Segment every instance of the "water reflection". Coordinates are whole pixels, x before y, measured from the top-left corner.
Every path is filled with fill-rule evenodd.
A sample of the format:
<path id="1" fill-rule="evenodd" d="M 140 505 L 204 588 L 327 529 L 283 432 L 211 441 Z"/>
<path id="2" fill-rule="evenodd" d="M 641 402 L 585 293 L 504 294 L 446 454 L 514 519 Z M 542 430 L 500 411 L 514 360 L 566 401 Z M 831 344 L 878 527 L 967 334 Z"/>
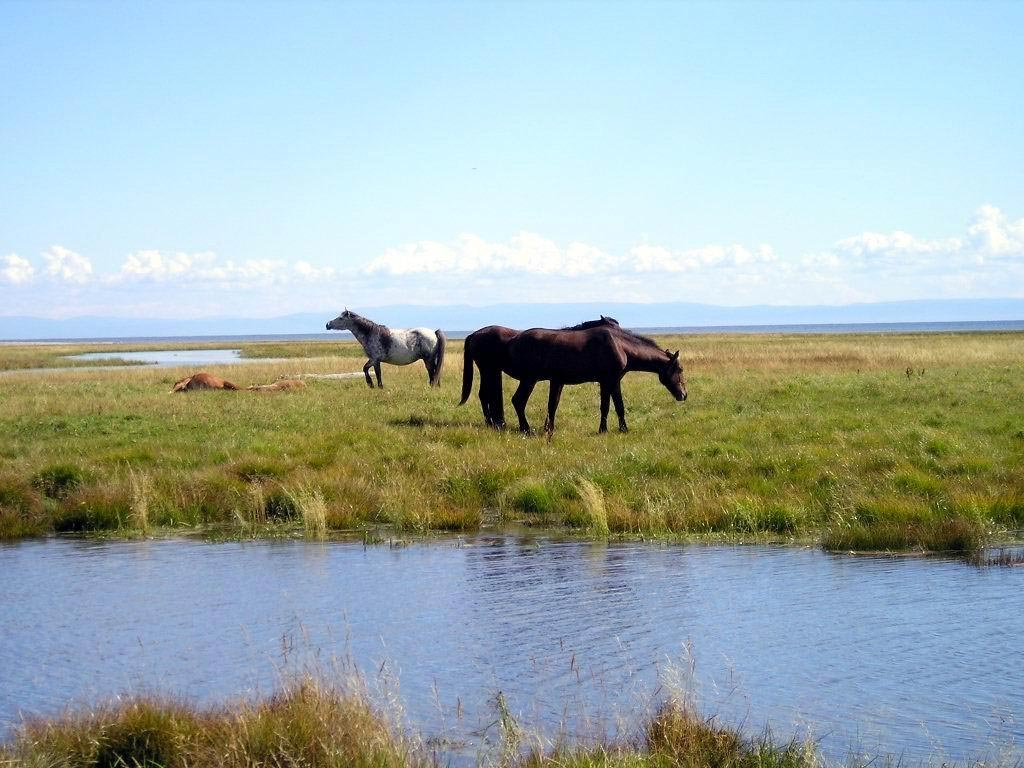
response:
<path id="1" fill-rule="evenodd" d="M 0 547 L 0 724 L 9 725 L 19 712 L 58 712 L 68 701 L 88 702 L 126 690 L 163 690 L 211 701 L 242 693 L 274 690 L 284 667 L 350 656 L 372 677 L 380 670 L 397 680 L 410 722 L 427 734 L 467 740 L 470 752 L 494 719 L 493 696 L 501 690 L 515 715 L 534 726 L 580 734 L 628 730 L 662 693 L 658 683 L 681 677 L 707 713 L 756 731 L 769 722 L 777 735 L 810 732 L 829 754 L 841 758 L 852 744 L 873 752 L 958 758 L 988 754 L 1023 737 L 1024 667 L 1020 662 L 1024 568 L 976 568 L 956 561 L 835 557 L 813 550 L 761 547 L 699 547 L 559 541 L 494 535 L 394 549 L 347 543 L 261 542 L 214 544 L 188 541 L 104 542 L 53 539 Z"/>

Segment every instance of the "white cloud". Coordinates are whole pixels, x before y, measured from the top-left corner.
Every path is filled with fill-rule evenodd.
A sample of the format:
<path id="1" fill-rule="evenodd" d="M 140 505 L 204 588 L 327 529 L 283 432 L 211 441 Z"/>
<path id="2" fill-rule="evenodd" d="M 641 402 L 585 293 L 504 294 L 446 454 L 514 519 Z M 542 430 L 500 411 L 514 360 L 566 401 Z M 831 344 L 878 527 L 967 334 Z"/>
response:
<path id="1" fill-rule="evenodd" d="M 0 281 L 15 285 L 27 283 L 33 279 L 35 272 L 33 265 L 26 259 L 25 259 L 13 253 L 0 258 L 0 264 L 4 265 L 0 270 Z"/>
<path id="2" fill-rule="evenodd" d="M 397 276 L 430 273 L 496 275 L 513 273 L 542 276 L 577 276 L 658 272 L 673 273 L 715 268 L 730 268 L 778 261 L 774 251 L 769 245 L 760 245 L 752 250 L 740 245 L 712 245 L 684 251 L 673 251 L 665 247 L 648 244 L 637 245 L 622 256 L 610 254 L 595 246 L 580 242 L 573 242 L 564 247 L 535 233 L 521 232 L 505 243 L 493 243 L 471 234 L 463 234 L 452 243 L 420 241 L 389 249 L 364 267 L 364 273 Z"/>
<path id="3" fill-rule="evenodd" d="M 140 250 L 129 254 L 119 267 L 96 275 L 88 258 L 56 245 L 35 264 L 13 253 L 0 258 L 0 280 L 9 312 L 17 306 L 60 305 L 64 312 L 146 308 L 148 314 L 183 312 L 185 307 L 233 306 L 240 314 L 292 311 L 343 304 L 421 303 L 425 304 L 594 301 L 690 301 L 724 305 L 751 304 L 815 304 L 941 298 L 1024 297 L 1024 219 L 1011 220 L 993 205 L 979 207 L 961 232 L 938 238 L 921 238 L 917 233 L 868 231 L 839 240 L 830 247 L 780 255 L 770 245 L 708 244 L 699 247 L 645 241 L 617 251 L 578 241 L 560 243 L 536 233 L 521 232 L 503 242 L 465 233 L 449 241 L 422 240 L 391 247 L 363 267 L 343 269 L 307 259 L 288 262 L 278 259 L 222 259 L 217 253 Z"/>
<path id="4" fill-rule="evenodd" d="M 976 212 L 974 220 L 967 231 L 973 248 L 982 258 L 1024 258 L 1024 218 L 1011 223 L 999 209 L 991 205 L 984 205 Z"/>
<path id="5" fill-rule="evenodd" d="M 996 206 L 984 205 L 977 210 L 965 236 L 942 239 L 921 239 L 901 230 L 887 234 L 868 232 L 838 241 L 831 252 L 805 257 L 820 267 L 831 262 L 832 267 L 870 269 L 882 266 L 916 269 L 933 269 L 951 270 L 984 265 L 994 260 L 1024 260 L 1024 219 L 1010 221 Z"/>
<path id="6" fill-rule="evenodd" d="M 195 254 L 179 253 L 164 254 L 156 250 L 142 250 L 129 255 L 122 266 L 120 273 L 121 277 L 127 279 L 151 280 L 160 282 L 170 280 L 186 278 L 196 275 L 198 271 L 213 264 L 216 259 L 215 254 L 207 252 Z"/>
<path id="7" fill-rule="evenodd" d="M 294 274 L 304 280 L 313 282 L 332 279 L 336 275 L 336 270 L 331 267 L 317 267 L 305 261 L 300 260 L 294 264 L 293 270 Z"/>
<path id="8" fill-rule="evenodd" d="M 222 285 L 239 284 L 267 284 L 286 280 L 288 276 L 287 263 L 280 260 L 267 259 L 247 260 L 237 263 L 231 260 L 221 263 L 217 255 L 211 252 L 202 252 L 191 254 L 180 252 L 166 254 L 156 250 L 142 250 L 131 254 L 126 258 L 118 274 L 109 278 L 113 281 L 196 283 L 217 283 Z"/>
<path id="9" fill-rule="evenodd" d="M 70 283 L 85 284 L 90 280 L 93 270 L 90 260 L 78 253 L 58 245 L 54 245 L 42 255 L 46 263 L 46 275 L 57 280 Z"/>

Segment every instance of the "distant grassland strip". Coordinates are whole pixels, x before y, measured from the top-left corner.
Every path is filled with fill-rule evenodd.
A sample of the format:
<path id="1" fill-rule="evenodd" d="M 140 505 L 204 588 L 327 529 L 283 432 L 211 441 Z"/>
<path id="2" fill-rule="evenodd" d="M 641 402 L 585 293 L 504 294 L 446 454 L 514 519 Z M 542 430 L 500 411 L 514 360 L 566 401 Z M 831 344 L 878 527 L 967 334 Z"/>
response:
<path id="1" fill-rule="evenodd" d="M 451 341 L 441 390 L 430 390 L 422 364 L 387 369 L 385 390 L 369 390 L 361 380 L 308 380 L 307 389 L 288 393 L 208 392 L 169 395 L 172 382 L 193 370 L 165 369 L 9 373 L 3 379 L 0 430 L 0 536 L 8 538 L 60 531 L 134 535 L 143 529 L 194 531 L 213 536 L 328 535 L 475 530 L 482 524 L 567 527 L 584 535 L 664 536 L 732 541 L 818 541 L 833 549 L 971 551 L 992 540 L 1014 538 L 1024 524 L 1024 333 L 875 335 L 703 335 L 658 337 L 661 346 L 681 350 L 691 399 L 677 405 L 651 374 L 627 374 L 623 386 L 631 433 L 598 436 L 598 386 L 566 387 L 553 442 L 485 429 L 477 398 L 457 408 L 462 369 L 461 342 Z M 207 369 L 242 386 L 298 375 L 360 371 L 365 358 L 355 342 L 245 343 L 242 354 L 285 360 Z M 0 368 L 31 355 L 34 347 L 0 347 Z M 547 387 L 541 384 L 530 403 L 531 420 L 543 424 Z M 506 415 L 515 382 L 505 378 Z"/>

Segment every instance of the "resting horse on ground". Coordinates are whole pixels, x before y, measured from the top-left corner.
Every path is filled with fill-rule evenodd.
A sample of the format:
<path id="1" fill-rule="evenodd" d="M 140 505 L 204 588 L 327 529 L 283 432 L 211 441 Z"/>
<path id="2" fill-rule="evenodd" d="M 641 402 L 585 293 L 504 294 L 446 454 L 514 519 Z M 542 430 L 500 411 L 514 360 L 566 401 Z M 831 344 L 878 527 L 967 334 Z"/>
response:
<path id="1" fill-rule="evenodd" d="M 462 396 L 459 405 L 465 404 L 471 394 L 474 362 L 480 370 L 479 398 L 486 424 L 500 430 L 505 427 L 502 372 L 508 373 L 507 346 L 521 331 L 503 326 L 488 326 L 471 333 L 464 341 L 464 366 Z M 617 320 L 602 315 L 599 319 L 588 321 L 561 330 L 565 331 L 576 331 L 599 327 L 620 327 Z"/>
<path id="2" fill-rule="evenodd" d="M 599 432 L 606 432 L 609 400 L 614 401 L 620 432 L 627 432 L 620 381 L 628 371 L 642 371 L 656 373 L 663 386 L 680 402 L 687 397 L 685 379 L 679 361 L 679 352 L 672 353 L 662 349 L 652 340 L 618 327 L 597 327 L 574 332 L 531 329 L 520 333 L 510 341 L 506 351 L 508 373 L 521 381 L 512 399 L 522 433 L 531 431 L 525 413 L 526 404 L 538 380 L 551 380 L 545 431 L 550 435 L 554 430 L 556 412 L 564 385 L 594 382 L 600 383 L 601 401 L 601 418 Z"/>
<path id="3" fill-rule="evenodd" d="M 395 329 L 379 324 L 346 309 L 341 315 L 326 324 L 327 330 L 349 330 L 361 344 L 368 358 L 363 370 L 366 382 L 370 388 L 375 388 L 369 373 L 370 366 L 374 368 L 378 387 L 383 388 L 380 363 L 384 362 L 397 365 L 406 365 L 422 359 L 426 367 L 430 386 L 440 386 L 446 341 L 445 335 L 440 329 L 433 331 L 427 328 Z"/>

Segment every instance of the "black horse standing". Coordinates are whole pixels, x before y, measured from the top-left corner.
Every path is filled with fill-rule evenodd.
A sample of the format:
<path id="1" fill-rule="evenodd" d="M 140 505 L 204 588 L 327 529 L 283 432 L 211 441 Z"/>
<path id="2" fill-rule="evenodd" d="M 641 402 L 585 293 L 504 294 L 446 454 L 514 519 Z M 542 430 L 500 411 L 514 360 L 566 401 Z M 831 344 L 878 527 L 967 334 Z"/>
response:
<path id="1" fill-rule="evenodd" d="M 679 362 L 679 352 L 672 353 L 662 349 L 652 340 L 621 328 L 613 319 L 603 317 L 599 320 L 562 330 L 535 329 L 519 332 L 498 326 L 481 329 L 467 338 L 461 405 L 471 393 L 473 361 L 477 363 L 481 373 L 480 399 L 487 423 L 498 428 L 504 427 L 501 375 L 502 371 L 521 381 L 512 399 L 522 432 L 531 431 L 524 410 L 538 380 L 551 381 L 545 430 L 550 435 L 554 432 L 556 412 L 564 385 L 591 382 L 599 382 L 601 395 L 601 417 L 599 432 L 606 432 L 609 404 L 614 401 L 620 431 L 627 431 L 620 379 L 630 370 L 657 373 L 660 381 L 677 400 L 685 400 L 687 396 L 685 378 Z"/>
<path id="2" fill-rule="evenodd" d="M 462 395 L 459 405 L 464 404 L 471 395 L 474 362 L 480 371 L 479 399 L 486 424 L 497 429 L 505 429 L 502 372 L 508 373 L 508 350 L 510 342 L 522 331 L 504 326 L 492 325 L 477 330 L 467 336 L 464 343 L 464 365 Z M 597 327 L 619 327 L 618 320 L 602 315 L 599 319 L 560 329 L 564 331 L 584 330 Z"/>

